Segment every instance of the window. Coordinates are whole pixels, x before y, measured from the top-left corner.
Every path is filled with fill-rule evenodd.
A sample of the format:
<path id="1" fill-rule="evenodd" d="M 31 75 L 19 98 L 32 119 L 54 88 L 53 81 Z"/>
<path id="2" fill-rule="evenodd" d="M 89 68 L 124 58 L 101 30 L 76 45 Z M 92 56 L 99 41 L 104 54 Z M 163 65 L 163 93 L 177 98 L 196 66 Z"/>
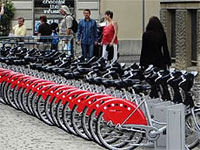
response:
<path id="1" fill-rule="evenodd" d="M 170 46 L 171 50 L 171 54 L 172 62 L 175 62 L 176 54 L 176 49 L 175 51 L 176 47 L 175 48 L 176 41 L 175 43 L 176 39 L 176 15 L 175 10 L 171 10 L 169 11 L 170 13 L 171 18 L 170 16 L 171 25 L 170 23 L 171 29 L 170 33 L 171 31 L 171 42 L 170 40 L 171 45 Z"/>
<path id="2" fill-rule="evenodd" d="M 197 63 L 197 11 L 195 10 L 190 10 L 191 16 L 191 59 L 192 65 L 196 65 Z"/>

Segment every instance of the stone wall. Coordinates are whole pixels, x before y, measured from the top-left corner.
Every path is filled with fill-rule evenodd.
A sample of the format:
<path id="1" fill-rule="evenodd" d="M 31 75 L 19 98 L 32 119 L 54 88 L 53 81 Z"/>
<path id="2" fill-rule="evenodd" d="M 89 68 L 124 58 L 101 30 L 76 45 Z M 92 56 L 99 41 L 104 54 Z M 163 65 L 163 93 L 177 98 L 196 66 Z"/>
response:
<path id="1" fill-rule="evenodd" d="M 173 0 L 162 0 L 161 3 L 160 17 L 164 27 L 167 34 L 168 43 L 169 49 L 170 51 L 172 34 L 171 27 L 171 10 L 175 11 L 175 54 L 176 54 L 175 58 L 175 62 L 174 66 L 179 69 L 189 69 L 200 70 L 200 1 L 195 1 L 189 0 L 191 1 Z M 191 24 L 192 26 L 191 19 L 191 10 L 197 10 L 197 39 L 197 60 L 196 64 L 192 62 L 191 58 L 192 40 L 192 29 Z"/>
<path id="2" fill-rule="evenodd" d="M 176 13 L 176 25 L 175 29 L 176 31 L 176 40 L 175 44 L 176 54 L 176 66 L 179 70 L 180 69 L 187 67 L 187 61 L 186 63 L 187 58 L 186 54 L 187 48 L 187 42 L 186 38 L 187 40 L 186 34 L 187 30 L 186 29 L 186 10 L 177 10 Z"/>

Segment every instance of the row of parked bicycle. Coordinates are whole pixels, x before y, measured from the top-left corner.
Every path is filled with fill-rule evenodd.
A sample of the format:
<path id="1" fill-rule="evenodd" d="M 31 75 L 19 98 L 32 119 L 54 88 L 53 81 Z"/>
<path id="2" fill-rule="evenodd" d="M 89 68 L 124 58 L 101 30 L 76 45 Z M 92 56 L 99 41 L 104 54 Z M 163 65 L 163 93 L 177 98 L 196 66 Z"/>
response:
<path id="1" fill-rule="evenodd" d="M 109 64 L 103 59 L 94 57 L 86 63 L 80 58 L 73 60 L 64 53 L 53 51 L 40 51 L 36 49 L 29 50 L 23 47 L 16 47 L 14 48 L 6 47 L 0 49 L 1 56 L 0 59 L 0 81 L 1 85 L 0 94 L 2 103 L 11 105 L 13 107 L 35 116 L 50 125 L 56 125 L 68 132 L 79 136 L 88 140 L 92 140 L 109 149 L 132 149 L 138 146 L 149 146 L 159 138 L 160 134 L 166 132 L 167 127 L 166 122 L 161 122 L 154 120 L 154 116 L 149 110 L 149 106 L 152 101 L 156 99 L 160 102 L 165 101 L 169 101 L 173 104 L 182 103 L 186 105 L 185 131 L 186 135 L 185 147 L 191 149 L 195 147 L 199 144 L 200 120 L 199 108 L 194 102 L 192 95 L 192 89 L 195 77 L 197 76 L 197 72 L 178 71 L 174 69 L 167 71 L 151 66 L 145 70 L 142 70 L 139 65 L 134 63 L 127 67 L 126 65 L 117 63 Z M 163 127 L 157 127 L 158 124 Z"/>

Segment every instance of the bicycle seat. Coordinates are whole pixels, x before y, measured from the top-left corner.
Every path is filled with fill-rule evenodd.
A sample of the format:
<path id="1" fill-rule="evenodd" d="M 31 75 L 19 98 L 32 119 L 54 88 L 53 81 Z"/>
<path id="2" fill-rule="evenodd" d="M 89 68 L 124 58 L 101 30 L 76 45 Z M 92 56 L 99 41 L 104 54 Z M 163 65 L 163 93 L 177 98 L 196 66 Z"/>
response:
<path id="1" fill-rule="evenodd" d="M 168 84 L 174 88 L 175 89 L 177 89 L 179 87 L 179 83 L 184 80 L 183 79 L 180 75 L 180 77 L 172 79 L 168 81 Z"/>
<path id="2" fill-rule="evenodd" d="M 179 85 L 185 92 L 189 92 L 191 89 L 193 85 L 195 76 L 193 76 L 195 75 L 191 73 L 188 73 L 182 77 L 184 78 L 182 82 L 179 83 Z"/>
<path id="3" fill-rule="evenodd" d="M 145 94 L 149 89 L 150 91 L 151 87 L 150 85 L 144 85 L 136 84 L 138 85 L 133 85 L 132 87 L 134 90 L 136 94 L 144 93 Z"/>
<path id="4" fill-rule="evenodd" d="M 116 81 L 115 82 L 115 87 L 118 89 L 126 88 L 127 87 L 125 83 L 123 81 L 119 80 L 118 80 Z"/>
<path id="5" fill-rule="evenodd" d="M 163 84 L 161 83 L 166 84 L 167 84 L 167 81 L 171 78 L 171 74 L 167 74 L 167 75 L 162 76 L 160 80 L 161 80 L 160 83 Z"/>
<path id="6" fill-rule="evenodd" d="M 79 68 L 78 66 L 77 71 L 81 73 L 79 74 L 83 74 L 81 75 L 89 73 L 89 72 L 93 70 L 90 68 Z"/>
<path id="7" fill-rule="evenodd" d="M 92 78 L 86 78 L 86 81 L 91 84 L 96 84 L 94 80 L 94 78 L 90 77 Z"/>
<path id="8" fill-rule="evenodd" d="M 67 79 L 74 79 L 75 78 L 73 73 L 67 73 L 69 72 L 63 74 L 63 76 Z"/>
<path id="9" fill-rule="evenodd" d="M 94 83 L 98 85 L 102 85 L 102 81 L 106 79 L 105 78 L 97 77 L 95 78 L 94 79 Z"/>
<path id="10" fill-rule="evenodd" d="M 69 68 L 71 63 L 70 61 L 65 61 L 67 62 L 61 62 L 63 63 L 59 65 L 59 68 Z"/>
<path id="11" fill-rule="evenodd" d="M 106 87 L 108 88 L 109 87 L 114 87 L 115 85 L 115 81 L 113 80 L 102 80 L 102 84 Z"/>
<path id="12" fill-rule="evenodd" d="M 138 79 L 125 79 L 123 80 L 122 80 L 124 84 L 128 87 L 133 86 L 133 85 L 141 83 L 142 82 Z"/>
<path id="13" fill-rule="evenodd" d="M 84 78 L 83 74 L 79 73 L 81 72 L 75 71 L 73 72 L 75 79 L 83 79 Z"/>
<path id="14" fill-rule="evenodd" d="M 24 59 L 29 62 L 36 62 L 37 60 L 37 58 L 33 56 L 25 56 Z"/>
<path id="15" fill-rule="evenodd" d="M 23 59 L 19 60 L 13 60 L 13 63 L 16 65 L 22 65 L 26 64 L 26 61 Z"/>
<path id="16" fill-rule="evenodd" d="M 114 71 L 110 71 L 104 75 L 102 76 L 106 78 L 112 77 L 114 79 L 118 79 L 118 74 Z"/>

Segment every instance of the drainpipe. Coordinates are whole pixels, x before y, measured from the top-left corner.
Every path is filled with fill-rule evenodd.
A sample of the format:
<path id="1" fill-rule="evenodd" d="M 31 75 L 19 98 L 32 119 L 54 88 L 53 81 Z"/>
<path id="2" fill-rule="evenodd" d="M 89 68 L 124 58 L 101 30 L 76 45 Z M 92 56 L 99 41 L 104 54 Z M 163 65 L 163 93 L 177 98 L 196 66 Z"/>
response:
<path id="1" fill-rule="evenodd" d="M 142 27 L 144 33 L 145 30 L 145 0 L 142 0 Z"/>

